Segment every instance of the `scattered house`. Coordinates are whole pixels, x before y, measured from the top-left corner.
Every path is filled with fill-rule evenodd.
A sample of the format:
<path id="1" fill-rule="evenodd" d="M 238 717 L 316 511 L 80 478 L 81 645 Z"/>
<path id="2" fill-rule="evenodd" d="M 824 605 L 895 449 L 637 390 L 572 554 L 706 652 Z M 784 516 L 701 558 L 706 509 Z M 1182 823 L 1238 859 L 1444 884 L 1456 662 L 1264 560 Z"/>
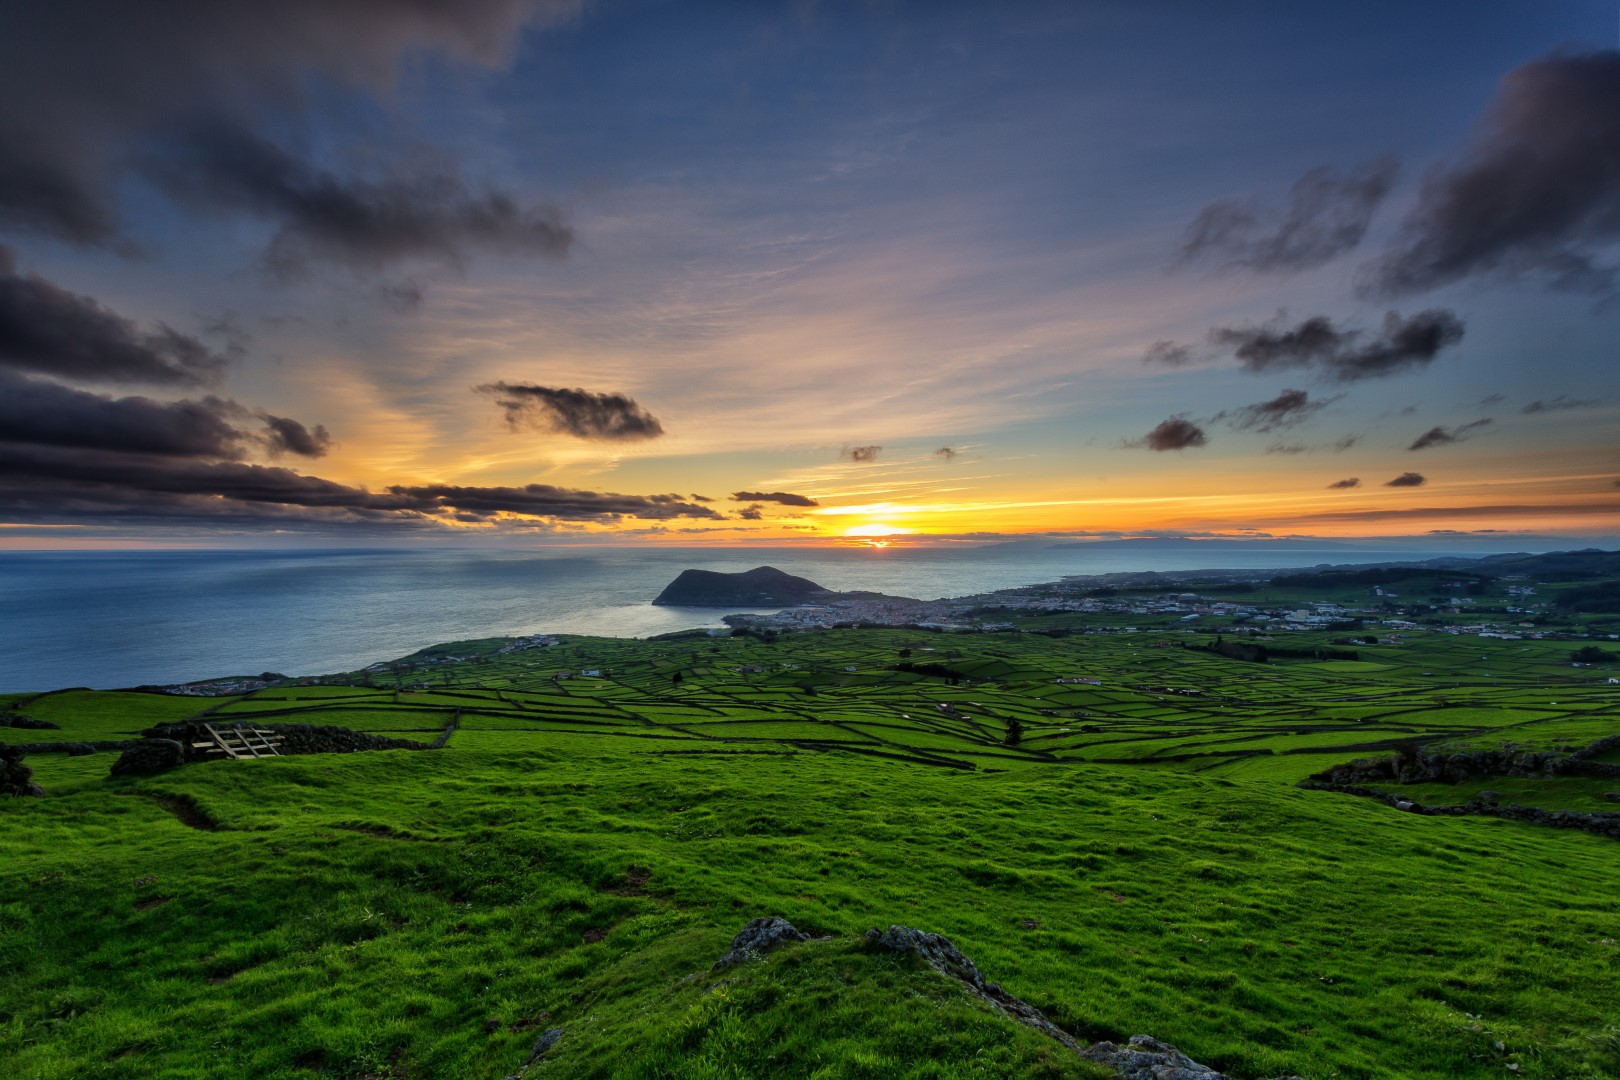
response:
<path id="1" fill-rule="evenodd" d="M 537 634 L 526 637 L 515 639 L 499 649 L 497 654 L 505 654 L 528 649 L 554 646 L 560 644 L 559 640 L 553 636 Z"/>
<path id="2" fill-rule="evenodd" d="M 1101 685 L 1103 681 L 1099 678 L 1085 677 L 1061 677 L 1056 679 L 1057 684 L 1078 684 Z"/>
<path id="3" fill-rule="evenodd" d="M 580 673 L 581 676 L 586 677 L 602 677 L 602 669 L 591 668 L 593 669 L 583 669 Z"/>

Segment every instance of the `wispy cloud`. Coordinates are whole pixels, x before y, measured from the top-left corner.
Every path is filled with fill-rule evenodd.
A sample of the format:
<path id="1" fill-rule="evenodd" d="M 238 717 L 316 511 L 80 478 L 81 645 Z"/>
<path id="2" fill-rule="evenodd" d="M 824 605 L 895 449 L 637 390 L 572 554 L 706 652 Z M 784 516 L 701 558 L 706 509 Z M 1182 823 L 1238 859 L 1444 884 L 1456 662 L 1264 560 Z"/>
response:
<path id="1" fill-rule="evenodd" d="M 1387 156 L 1346 169 L 1323 166 L 1308 171 L 1293 184 L 1287 206 L 1280 212 L 1267 212 L 1251 201 L 1227 199 L 1208 205 L 1189 226 L 1178 256 L 1180 262 L 1207 261 L 1268 273 L 1297 271 L 1319 266 L 1356 247 L 1365 234 L 1375 212 L 1390 191 L 1400 167 L 1394 158 Z"/>
<path id="2" fill-rule="evenodd" d="M 1410 451 L 1415 451 L 1466 441 L 1472 433 L 1492 423 L 1491 418 L 1483 418 L 1454 428 L 1439 426 L 1433 427 L 1419 436 L 1406 448 Z"/>
<path id="3" fill-rule="evenodd" d="M 1304 422 L 1339 399 L 1337 397 L 1312 401 L 1307 391 L 1286 388 L 1275 398 L 1217 414 L 1212 422 L 1226 421 L 1233 429 L 1269 433 L 1294 427 Z"/>
<path id="4" fill-rule="evenodd" d="M 1538 399 L 1525 404 L 1519 412 L 1524 415 L 1579 409 L 1598 405 L 1602 403 L 1595 399 L 1584 399 L 1572 398 L 1565 395 L 1560 395 L 1553 398 L 1544 400 Z"/>

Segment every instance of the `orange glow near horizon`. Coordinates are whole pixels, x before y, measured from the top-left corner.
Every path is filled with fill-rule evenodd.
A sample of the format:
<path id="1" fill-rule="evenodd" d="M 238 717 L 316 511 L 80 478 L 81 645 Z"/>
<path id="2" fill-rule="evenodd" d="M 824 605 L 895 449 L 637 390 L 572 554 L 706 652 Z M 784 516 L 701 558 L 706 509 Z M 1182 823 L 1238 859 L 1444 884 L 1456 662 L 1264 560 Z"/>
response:
<path id="1" fill-rule="evenodd" d="M 843 536 L 848 537 L 881 538 L 911 534 L 914 530 L 878 522 L 852 527 L 844 531 Z"/>

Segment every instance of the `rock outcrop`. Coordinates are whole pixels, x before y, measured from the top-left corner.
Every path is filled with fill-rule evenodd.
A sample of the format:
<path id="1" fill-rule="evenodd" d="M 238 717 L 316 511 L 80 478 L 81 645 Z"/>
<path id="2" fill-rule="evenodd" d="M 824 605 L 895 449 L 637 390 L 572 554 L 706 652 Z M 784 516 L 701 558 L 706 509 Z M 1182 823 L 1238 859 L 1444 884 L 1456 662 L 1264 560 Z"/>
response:
<path id="1" fill-rule="evenodd" d="M 1144 1035 L 1135 1035 L 1123 1047 L 1106 1041 L 1094 1044 L 1081 1054 L 1088 1059 L 1113 1069 L 1121 1080 L 1225 1080 L 1226 1075 L 1193 1061 L 1175 1047 Z"/>
<path id="2" fill-rule="evenodd" d="M 114 776 L 140 776 L 156 774 L 185 764 L 187 748 L 175 739 L 161 738 L 145 738 L 133 742 L 110 767 L 110 774 Z"/>
<path id="3" fill-rule="evenodd" d="M 521 1080 L 528 1074 L 530 1067 L 541 1061 L 544 1056 L 560 1042 L 564 1034 L 564 1029 L 560 1027 L 552 1027 L 543 1031 L 531 1048 L 531 1052 L 522 1066 L 503 1080 Z"/>
<path id="4" fill-rule="evenodd" d="M 986 979 L 973 962 L 942 935 L 892 924 L 885 930 L 871 929 L 864 935 L 870 949 L 911 955 L 940 974 L 959 982 L 973 995 L 1001 1013 L 1049 1037 L 1081 1057 L 1114 1070 L 1120 1080 L 1232 1080 L 1227 1075 L 1193 1061 L 1175 1047 L 1145 1035 L 1133 1035 L 1124 1046 L 1105 1041 L 1087 1045 L 1059 1027 L 1036 1008 Z M 773 916 L 753 919 L 733 940 L 730 952 L 714 965 L 715 972 L 745 962 L 781 945 L 812 939 L 783 918 Z M 1282 1077 L 1277 1080 L 1301 1080 L 1297 1077 Z"/>
<path id="5" fill-rule="evenodd" d="M 741 573 L 725 573 L 693 569 L 685 570 L 653 600 L 654 605 L 740 608 L 788 607 L 828 599 L 837 594 L 808 579 L 791 575 L 772 567 L 763 566 Z"/>
<path id="6" fill-rule="evenodd" d="M 986 981 L 973 963 L 944 936 L 893 924 L 887 930 L 870 929 L 865 936 L 871 946 L 887 951 L 913 954 L 941 974 L 960 981 L 976 996 L 990 1004 L 999 1011 L 1057 1041 L 1084 1057 L 1088 1048 L 1052 1022 L 1035 1007 L 1006 992 L 996 983 Z"/>
<path id="7" fill-rule="evenodd" d="M 0 745 L 0 795 L 15 796 L 40 796 L 44 794 L 40 786 L 32 781 L 32 769 L 23 763 L 24 753 L 15 747 Z"/>
<path id="8" fill-rule="evenodd" d="M 973 994 L 1015 1020 L 1046 1035 L 1082 1057 L 1114 1070 L 1121 1080 L 1231 1080 L 1227 1075 L 1194 1061 L 1174 1047 L 1145 1035 L 1133 1035 L 1124 1047 L 1105 1041 L 1086 1045 L 1064 1031 L 1033 1006 L 1003 990 L 998 983 L 986 981 L 975 965 L 944 936 L 893 924 L 886 930 L 870 929 L 865 936 L 871 946 L 893 952 L 911 953 L 940 973 L 963 983 Z M 1296 1076 L 1279 1080 L 1300 1080 Z"/>
<path id="9" fill-rule="evenodd" d="M 711 970 L 718 971 L 755 958 L 786 943 L 809 940 L 809 935 L 800 931 L 786 920 L 775 916 L 752 919 L 734 938 L 729 952 L 714 964 Z"/>
<path id="10" fill-rule="evenodd" d="M 21 729 L 44 730 L 60 729 L 58 724 L 19 713 L 9 712 L 0 714 L 0 727 L 9 727 Z"/>

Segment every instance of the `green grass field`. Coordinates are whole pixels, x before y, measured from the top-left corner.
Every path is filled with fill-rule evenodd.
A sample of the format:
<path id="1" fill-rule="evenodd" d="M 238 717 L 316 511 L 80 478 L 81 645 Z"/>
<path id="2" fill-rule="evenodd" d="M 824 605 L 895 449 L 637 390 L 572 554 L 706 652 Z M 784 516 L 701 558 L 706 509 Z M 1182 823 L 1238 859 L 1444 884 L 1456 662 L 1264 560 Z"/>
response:
<path id="1" fill-rule="evenodd" d="M 694 636 L 640 642 L 570 638 L 557 647 L 499 655 L 499 642 L 454 643 L 468 663 L 433 665 L 333 686 L 280 686 L 237 700 L 83 691 L 0 700 L 61 730 L 0 729 L 7 744 L 120 738 L 213 708 L 211 720 L 330 724 L 430 742 L 455 718 L 461 723 L 446 749 L 201 763 L 145 779 L 109 779 L 114 753 L 30 755 L 44 798 L 0 801 L 0 1075 L 8 1077 L 504 1077 L 521 1067 L 541 1030 L 562 1027 L 562 1039 L 524 1074 L 535 1077 L 1082 1077 L 1097 1070 L 920 965 L 864 948 L 860 933 L 895 922 L 947 935 L 993 979 L 1084 1041 L 1148 1033 L 1238 1077 L 1620 1076 L 1620 842 L 1586 833 L 1481 817 L 1418 817 L 1372 800 L 1293 786 L 1314 772 L 1412 740 L 1439 747 L 1575 747 L 1620 732 L 1620 693 L 1567 665 L 1568 643 L 1521 641 L 1484 675 L 1477 641 L 1414 632 L 1404 644 L 1360 647 L 1361 661 L 1283 660 L 1260 666 L 1178 648 L 1191 635 L 948 635 L 872 629 L 785 635 L 778 642 Z M 1506 778 L 1412 788 L 1420 802 L 1464 802 L 1486 786 L 1526 805 L 1599 811 L 1616 780 Z M 747 920 L 773 913 L 820 937 L 719 974 L 708 970 Z M 896 672 L 903 651 L 966 678 Z"/>

